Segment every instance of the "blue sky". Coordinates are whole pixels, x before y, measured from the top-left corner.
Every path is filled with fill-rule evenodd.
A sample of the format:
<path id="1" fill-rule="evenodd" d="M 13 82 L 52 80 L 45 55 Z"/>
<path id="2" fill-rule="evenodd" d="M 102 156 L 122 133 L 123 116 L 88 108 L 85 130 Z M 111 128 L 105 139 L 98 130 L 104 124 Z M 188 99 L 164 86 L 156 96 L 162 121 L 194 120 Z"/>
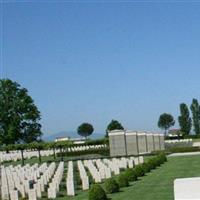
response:
<path id="1" fill-rule="evenodd" d="M 176 119 L 179 113 L 179 103 L 184 102 L 190 104 L 193 97 L 200 99 L 200 3 L 151 3 L 145 2 L 141 3 L 133 2 L 120 3 L 116 1 L 105 3 L 91 1 L 86 3 L 74 2 L 47 3 L 38 1 L 34 3 L 7 3 L 1 4 L 1 14 L 3 18 L 3 26 L 1 40 L 2 55 L 1 62 L 1 76 L 15 80 L 28 89 L 42 115 L 43 131 L 45 135 L 65 130 L 75 130 L 80 123 L 89 122 L 93 124 L 96 132 L 103 132 L 111 119 L 118 119 L 127 129 L 157 131 L 157 123 L 159 115 L 164 112 L 172 113 Z"/>

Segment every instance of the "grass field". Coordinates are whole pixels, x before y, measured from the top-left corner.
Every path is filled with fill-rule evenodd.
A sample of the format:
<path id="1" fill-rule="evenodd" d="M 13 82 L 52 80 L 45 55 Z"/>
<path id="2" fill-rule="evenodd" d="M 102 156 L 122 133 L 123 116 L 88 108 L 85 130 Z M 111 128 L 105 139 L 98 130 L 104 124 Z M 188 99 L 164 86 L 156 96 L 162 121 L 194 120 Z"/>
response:
<path id="1" fill-rule="evenodd" d="M 175 178 L 200 176 L 200 156 L 186 156 L 182 157 L 172 157 L 168 159 L 168 162 L 163 165 L 145 176 L 138 181 L 133 183 L 128 188 L 122 188 L 120 192 L 112 195 L 108 195 L 110 199 L 115 200 L 173 200 L 173 182 Z M 88 200 L 88 192 L 78 192 L 75 197 L 61 197 L 56 200 L 67 200 L 65 199 L 74 200 Z"/>

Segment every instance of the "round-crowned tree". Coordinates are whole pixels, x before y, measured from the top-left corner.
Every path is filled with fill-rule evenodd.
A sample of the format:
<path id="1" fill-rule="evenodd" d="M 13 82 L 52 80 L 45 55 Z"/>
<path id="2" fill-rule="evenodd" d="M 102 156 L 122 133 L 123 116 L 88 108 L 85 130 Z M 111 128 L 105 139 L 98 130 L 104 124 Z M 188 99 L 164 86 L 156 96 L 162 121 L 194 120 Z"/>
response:
<path id="1" fill-rule="evenodd" d="M 85 137 L 86 140 L 87 138 L 87 137 L 91 135 L 93 133 L 94 129 L 92 125 L 88 123 L 82 123 L 77 129 L 78 134 L 83 137 Z"/>
<path id="2" fill-rule="evenodd" d="M 172 115 L 167 113 L 164 113 L 160 115 L 158 122 L 158 127 L 162 129 L 164 129 L 165 133 L 164 131 L 165 136 L 167 134 L 167 130 L 171 127 L 174 126 L 175 122 L 175 121 Z"/>
<path id="3" fill-rule="evenodd" d="M 28 143 L 38 140 L 41 135 L 41 126 L 39 123 L 40 117 L 40 113 L 35 104 L 33 100 L 28 94 L 27 89 L 21 87 L 19 84 L 8 79 L 1 79 L 0 82 L 0 143 L 5 145 L 17 143 L 22 141 Z"/>
<path id="4" fill-rule="evenodd" d="M 124 130 L 124 128 L 121 124 L 121 123 L 116 120 L 112 120 L 108 125 L 106 129 L 106 135 L 104 136 L 108 137 L 108 132 L 114 130 Z"/>

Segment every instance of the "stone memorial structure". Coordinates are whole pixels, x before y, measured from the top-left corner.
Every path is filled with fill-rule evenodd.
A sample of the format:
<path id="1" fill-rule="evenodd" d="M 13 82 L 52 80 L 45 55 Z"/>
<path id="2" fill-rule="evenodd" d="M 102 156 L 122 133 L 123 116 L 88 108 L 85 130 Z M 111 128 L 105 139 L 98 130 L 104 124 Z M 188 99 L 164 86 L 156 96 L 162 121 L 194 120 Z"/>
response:
<path id="1" fill-rule="evenodd" d="M 147 154 L 157 150 L 165 150 L 164 135 L 160 134 L 156 134 L 143 132 L 139 132 L 120 130 L 115 130 L 108 133 L 109 137 L 110 153 L 111 156 L 119 156 L 136 155 Z"/>
<path id="2" fill-rule="evenodd" d="M 127 131 L 126 134 L 126 143 L 127 151 L 127 155 L 138 155 L 139 151 L 138 146 L 138 142 L 137 142 L 138 140 L 137 133 L 132 131 Z"/>
<path id="3" fill-rule="evenodd" d="M 139 154 L 143 154 L 148 153 L 147 144 L 147 140 L 146 133 L 137 133 L 138 140 L 138 144 Z"/>
<path id="4" fill-rule="evenodd" d="M 174 200 L 199 200 L 200 198 L 200 192 L 199 188 L 200 182 L 200 177 L 195 177 L 197 178 L 184 178 L 176 179 L 174 182 Z"/>
<path id="5" fill-rule="evenodd" d="M 110 152 L 111 156 L 122 156 L 127 154 L 126 144 L 124 143 L 126 143 L 125 138 L 125 134 L 123 130 L 116 130 L 109 133 L 109 138 Z"/>
<path id="6" fill-rule="evenodd" d="M 154 139 L 153 134 L 146 134 L 147 142 L 147 152 L 151 152 L 155 150 L 154 143 Z"/>

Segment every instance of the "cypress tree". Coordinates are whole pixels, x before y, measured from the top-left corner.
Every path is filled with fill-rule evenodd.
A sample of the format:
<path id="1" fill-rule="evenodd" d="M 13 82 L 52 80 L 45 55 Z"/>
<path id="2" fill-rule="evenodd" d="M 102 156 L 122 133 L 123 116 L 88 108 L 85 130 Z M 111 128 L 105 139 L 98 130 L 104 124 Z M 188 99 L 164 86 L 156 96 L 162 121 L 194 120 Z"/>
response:
<path id="1" fill-rule="evenodd" d="M 199 134 L 200 134 L 200 107 L 197 99 L 193 99 L 192 102 L 190 109 L 191 109 L 192 113 L 192 117 L 193 121 L 194 131 L 196 135 Z"/>
<path id="2" fill-rule="evenodd" d="M 180 104 L 180 116 L 178 118 L 179 124 L 181 129 L 180 129 L 183 134 L 185 135 L 189 135 L 189 134 L 191 130 L 192 125 L 192 121 L 190 115 L 188 107 L 185 103 L 181 103 L 183 104 Z"/>

